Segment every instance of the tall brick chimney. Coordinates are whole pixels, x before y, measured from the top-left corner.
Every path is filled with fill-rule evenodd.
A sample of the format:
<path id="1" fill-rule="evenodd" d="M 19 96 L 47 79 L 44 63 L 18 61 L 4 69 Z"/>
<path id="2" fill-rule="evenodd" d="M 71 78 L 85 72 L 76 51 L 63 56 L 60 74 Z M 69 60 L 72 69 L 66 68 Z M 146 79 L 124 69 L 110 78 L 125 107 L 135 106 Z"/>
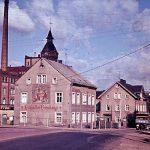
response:
<path id="1" fill-rule="evenodd" d="M 7 71 L 8 61 L 8 10 L 9 0 L 4 0 L 4 13 L 3 26 L 3 30 L 2 41 L 2 45 L 1 60 L 1 67 L 2 71 Z"/>

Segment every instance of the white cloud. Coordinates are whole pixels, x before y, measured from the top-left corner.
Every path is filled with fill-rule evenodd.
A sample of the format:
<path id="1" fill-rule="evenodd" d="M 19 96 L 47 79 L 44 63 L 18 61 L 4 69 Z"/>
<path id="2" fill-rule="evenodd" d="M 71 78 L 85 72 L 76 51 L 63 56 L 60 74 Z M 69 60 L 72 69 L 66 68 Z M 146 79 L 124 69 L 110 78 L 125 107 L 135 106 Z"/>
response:
<path id="1" fill-rule="evenodd" d="M 34 23 L 30 17 L 25 10 L 19 8 L 19 7 L 16 2 L 12 1 L 11 1 L 9 5 L 9 26 L 14 29 L 18 31 L 25 32 L 29 32 L 33 30 L 34 28 Z M 3 13 L 4 7 L 3 9 L 4 5 L 2 1 L 0 4 L 0 23 L 2 27 L 3 19 L 3 15 L 4 11 Z"/>

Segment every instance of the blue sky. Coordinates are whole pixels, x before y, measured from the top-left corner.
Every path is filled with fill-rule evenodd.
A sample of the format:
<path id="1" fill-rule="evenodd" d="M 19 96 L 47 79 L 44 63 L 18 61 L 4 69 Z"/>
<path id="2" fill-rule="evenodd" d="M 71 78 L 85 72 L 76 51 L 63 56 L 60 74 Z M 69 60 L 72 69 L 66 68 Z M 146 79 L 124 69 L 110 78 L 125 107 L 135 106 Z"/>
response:
<path id="1" fill-rule="evenodd" d="M 23 65 L 25 55 L 33 56 L 35 51 L 37 55 L 42 49 L 46 41 L 45 39 L 48 33 L 50 26 L 50 22 L 52 22 L 51 26 L 53 35 L 55 39 L 54 42 L 59 54 L 59 59 L 62 59 L 65 64 L 73 66 L 73 68 L 79 72 L 81 72 L 97 66 L 130 52 L 148 43 L 150 38 L 150 0 L 125 0 L 127 1 L 118 0 L 60 0 L 10 0 L 9 15 L 9 64 L 14 65 Z M 117 62 L 95 70 L 82 74 L 92 82 L 97 85 L 100 90 L 104 89 L 120 78 L 126 79 L 128 83 L 135 84 L 143 84 L 146 90 L 150 90 L 149 82 L 150 70 L 150 58 L 149 60 L 150 50 L 145 50 L 141 52 L 127 57 Z M 0 39 L 2 35 L 3 7 L 3 3 L 1 0 L 0 5 Z"/>

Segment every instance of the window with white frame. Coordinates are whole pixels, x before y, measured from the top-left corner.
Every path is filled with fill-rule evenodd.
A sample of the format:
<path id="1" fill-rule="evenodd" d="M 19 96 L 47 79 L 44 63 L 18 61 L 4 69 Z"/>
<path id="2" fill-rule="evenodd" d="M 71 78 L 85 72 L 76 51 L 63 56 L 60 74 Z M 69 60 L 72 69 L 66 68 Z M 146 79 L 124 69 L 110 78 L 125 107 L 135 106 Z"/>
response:
<path id="1" fill-rule="evenodd" d="M 146 112 L 146 105 L 143 105 L 143 112 Z"/>
<path id="2" fill-rule="evenodd" d="M 72 92 L 72 104 L 75 104 L 76 100 L 76 93 L 74 92 Z"/>
<path id="3" fill-rule="evenodd" d="M 118 99 L 121 99 L 121 93 L 118 93 Z"/>
<path id="4" fill-rule="evenodd" d="M 106 99 L 109 99 L 109 95 L 106 95 Z"/>
<path id="5" fill-rule="evenodd" d="M 91 112 L 88 112 L 88 123 L 91 123 Z"/>
<path id="6" fill-rule="evenodd" d="M 140 103 L 140 111 L 142 111 L 142 105 Z"/>
<path id="7" fill-rule="evenodd" d="M 110 111 L 111 109 L 110 110 L 110 105 L 107 104 L 106 107 L 106 111 Z"/>
<path id="8" fill-rule="evenodd" d="M 96 104 L 95 103 L 95 98 L 96 97 L 92 96 L 92 105 Z"/>
<path id="9" fill-rule="evenodd" d="M 63 99 L 63 93 L 61 92 L 56 92 L 55 95 L 55 103 L 62 103 Z"/>
<path id="10" fill-rule="evenodd" d="M 91 105 L 91 94 L 88 94 L 88 105 Z"/>
<path id="11" fill-rule="evenodd" d="M 87 104 L 87 98 L 86 94 L 83 93 L 82 96 L 82 104 L 85 105 Z"/>
<path id="12" fill-rule="evenodd" d="M 52 78 L 52 84 L 57 84 L 57 77 L 53 77 L 55 78 Z"/>
<path id="13" fill-rule="evenodd" d="M 78 106 L 80 103 L 80 93 L 77 93 L 77 95 L 76 102 Z"/>
<path id="14" fill-rule="evenodd" d="M 29 84 L 27 85 L 31 84 L 31 79 L 32 78 L 28 77 L 26 79 L 26 84 Z"/>
<path id="15" fill-rule="evenodd" d="M 47 81 L 47 76 L 45 75 L 37 75 L 37 83 L 40 84 L 45 84 Z"/>
<path id="16" fill-rule="evenodd" d="M 114 99 L 117 99 L 117 93 L 114 93 Z"/>
<path id="17" fill-rule="evenodd" d="M 125 105 L 125 111 L 129 111 L 129 105 Z"/>
<path id="18" fill-rule="evenodd" d="M 86 117 L 87 113 L 86 112 L 82 112 L 82 122 L 85 123 L 87 122 L 86 118 L 87 120 L 87 115 Z"/>
<path id="19" fill-rule="evenodd" d="M 6 95 L 6 88 L 4 86 L 3 91 L 3 95 Z"/>
<path id="20" fill-rule="evenodd" d="M 119 116 L 115 116 L 115 122 L 118 123 L 120 122 L 120 117 Z"/>
<path id="21" fill-rule="evenodd" d="M 72 112 L 72 124 L 75 124 L 75 119 L 76 115 L 75 117 L 75 112 Z"/>
<path id="22" fill-rule="evenodd" d="M 115 111 L 120 111 L 120 106 L 119 105 L 115 105 Z"/>
<path id="23" fill-rule="evenodd" d="M 125 97 L 127 100 L 129 97 L 129 95 L 126 94 Z"/>
<path id="24" fill-rule="evenodd" d="M 95 115 L 93 111 L 92 113 L 92 122 L 96 121 L 95 120 Z"/>
<path id="25" fill-rule="evenodd" d="M 5 106 L 6 102 L 6 99 L 4 98 L 2 102 L 2 104 L 4 104 Z"/>
<path id="26" fill-rule="evenodd" d="M 21 111 L 20 114 L 20 123 L 27 123 L 27 112 L 25 111 Z"/>
<path id="27" fill-rule="evenodd" d="M 15 89 L 13 88 L 10 89 L 10 94 L 13 95 L 15 94 Z"/>
<path id="28" fill-rule="evenodd" d="M 28 95 L 28 93 L 26 92 L 22 92 L 21 95 L 21 103 L 27 103 Z"/>
<path id="29" fill-rule="evenodd" d="M 11 105 L 14 105 L 14 99 L 11 99 L 10 102 Z"/>
<path id="30" fill-rule="evenodd" d="M 55 115 L 55 123 L 62 123 L 62 112 L 56 112 Z"/>
<path id="31" fill-rule="evenodd" d="M 79 123 L 80 121 L 80 112 L 76 112 L 76 122 Z"/>

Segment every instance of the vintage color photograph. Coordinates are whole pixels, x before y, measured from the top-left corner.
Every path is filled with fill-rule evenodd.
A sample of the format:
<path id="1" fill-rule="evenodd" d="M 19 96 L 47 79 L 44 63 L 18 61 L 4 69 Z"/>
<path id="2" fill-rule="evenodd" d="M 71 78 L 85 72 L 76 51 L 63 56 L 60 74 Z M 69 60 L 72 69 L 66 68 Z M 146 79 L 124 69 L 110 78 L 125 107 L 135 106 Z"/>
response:
<path id="1" fill-rule="evenodd" d="M 0 63 L 0 150 L 150 150 L 150 0 L 0 0 Z"/>

